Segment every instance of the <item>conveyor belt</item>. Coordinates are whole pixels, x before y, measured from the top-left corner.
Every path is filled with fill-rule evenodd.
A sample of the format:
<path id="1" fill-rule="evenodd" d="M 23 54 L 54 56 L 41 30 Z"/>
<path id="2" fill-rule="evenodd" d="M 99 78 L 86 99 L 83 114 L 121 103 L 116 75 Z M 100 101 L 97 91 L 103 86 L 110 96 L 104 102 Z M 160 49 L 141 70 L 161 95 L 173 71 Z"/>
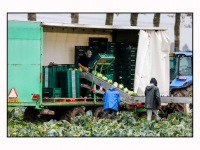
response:
<path id="1" fill-rule="evenodd" d="M 145 101 L 145 97 L 143 96 L 139 97 L 141 96 L 131 96 L 127 93 L 122 90 L 118 89 L 117 89 L 120 94 L 121 98 L 121 101 L 128 104 L 137 103 L 144 103 Z M 161 102 L 164 103 L 192 103 L 192 97 L 161 97 Z M 100 86 L 100 82 L 102 84 L 103 88 L 107 90 L 112 87 L 112 84 L 110 84 L 107 82 L 101 79 L 96 76 L 95 76 L 94 80 L 94 84 L 95 84 L 99 86 Z M 91 73 L 85 72 L 80 72 L 79 74 L 79 78 L 83 78 L 91 82 L 92 82 L 93 78 L 93 75 Z"/>
<path id="2" fill-rule="evenodd" d="M 80 87 L 90 89 L 90 86 L 86 84 L 82 83 L 80 83 Z M 105 91 L 102 91 L 96 90 L 97 95 L 98 94 L 102 94 L 103 96 L 104 92 Z"/>
<path id="3" fill-rule="evenodd" d="M 117 89 L 120 94 L 121 98 L 121 101 L 128 104 L 132 104 L 132 101 L 130 100 L 134 100 L 134 97 L 129 95 L 129 94 L 123 91 L 124 90 Z M 94 84 L 98 85 L 99 86 L 100 86 L 100 82 L 101 83 L 104 89 L 109 90 L 107 89 L 112 88 L 112 84 L 109 83 L 101 79 L 96 76 L 95 76 L 94 80 Z M 85 72 L 80 72 L 79 74 L 79 78 L 83 78 L 87 80 L 92 82 L 93 78 L 93 75 L 91 73 Z"/>

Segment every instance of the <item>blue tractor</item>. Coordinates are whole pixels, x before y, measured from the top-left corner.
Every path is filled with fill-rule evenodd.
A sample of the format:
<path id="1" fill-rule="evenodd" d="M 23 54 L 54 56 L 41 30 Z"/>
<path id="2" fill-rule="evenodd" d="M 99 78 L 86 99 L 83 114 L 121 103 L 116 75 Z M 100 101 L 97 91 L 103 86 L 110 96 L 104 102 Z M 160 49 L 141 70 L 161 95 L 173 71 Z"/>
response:
<path id="1" fill-rule="evenodd" d="M 180 51 L 178 52 L 170 53 L 170 93 L 171 95 L 180 97 L 181 96 L 192 96 L 193 90 L 193 56 L 192 51 Z M 188 107 L 192 108 L 192 104 L 189 105 L 191 106 L 184 105 L 186 104 L 174 103 L 170 103 L 172 104 L 168 104 L 169 111 L 170 109 L 173 114 L 176 111 L 183 112 L 187 112 Z"/>

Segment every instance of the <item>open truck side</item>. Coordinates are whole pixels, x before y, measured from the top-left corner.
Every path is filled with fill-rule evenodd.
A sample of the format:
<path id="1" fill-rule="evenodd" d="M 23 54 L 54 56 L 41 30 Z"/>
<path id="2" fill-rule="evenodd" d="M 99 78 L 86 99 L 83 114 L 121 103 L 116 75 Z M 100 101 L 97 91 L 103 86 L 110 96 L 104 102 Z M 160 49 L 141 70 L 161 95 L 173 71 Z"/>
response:
<path id="1" fill-rule="evenodd" d="M 109 41 L 117 41 L 115 42 L 133 39 L 136 43 L 138 39 L 137 35 L 140 29 L 149 30 L 166 30 L 166 28 L 154 28 L 156 27 L 148 28 L 131 27 L 105 26 L 77 25 L 70 24 L 50 23 L 15 21 L 14 21 L 8 21 L 8 106 L 26 106 L 27 108 L 24 115 L 24 120 L 30 120 L 40 113 L 47 114 L 51 114 L 50 111 L 42 111 L 48 108 L 53 111 L 57 119 L 68 119 L 80 113 L 84 115 L 87 109 L 92 109 L 96 117 L 101 116 L 103 111 L 103 103 L 100 99 L 94 102 L 93 99 L 77 98 L 74 103 L 65 101 L 72 98 L 62 98 L 42 99 L 42 66 L 47 66 L 49 62 L 54 62 L 62 64 L 74 64 L 74 52 L 73 50 L 74 44 L 79 44 L 83 45 L 89 42 L 85 38 L 92 37 L 108 37 Z M 127 109 L 133 110 L 131 106 L 139 106 L 140 103 L 144 103 L 146 97 L 142 96 L 141 97 L 127 96 L 125 95 L 123 101 L 120 105 L 120 109 Z M 193 99 L 186 97 L 161 97 L 161 101 L 164 103 L 191 103 Z M 89 78 L 93 74 L 86 73 L 81 75 Z M 140 107 L 136 110 L 143 112 L 145 108 Z M 18 94 L 13 96 L 12 88 Z M 80 106 L 85 106 L 86 110 L 85 110 Z M 99 80 L 97 77 L 96 82 Z M 111 86 L 107 86 L 108 89 Z M 106 86 L 106 82 L 104 86 Z"/>

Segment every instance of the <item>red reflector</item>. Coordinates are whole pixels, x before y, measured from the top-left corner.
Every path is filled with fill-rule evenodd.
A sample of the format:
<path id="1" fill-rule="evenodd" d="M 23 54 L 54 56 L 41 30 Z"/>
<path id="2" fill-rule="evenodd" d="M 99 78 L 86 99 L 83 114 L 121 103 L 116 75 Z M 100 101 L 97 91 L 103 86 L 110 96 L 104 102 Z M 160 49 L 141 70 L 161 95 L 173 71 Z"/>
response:
<path id="1" fill-rule="evenodd" d="M 90 90 L 90 92 L 93 92 L 93 87 L 91 87 Z"/>
<path id="2" fill-rule="evenodd" d="M 31 94 L 31 99 L 37 99 L 37 94 Z"/>
<path id="3" fill-rule="evenodd" d="M 143 108 L 145 106 L 140 103 L 132 103 L 132 105 L 137 105 L 138 108 Z"/>
<path id="4" fill-rule="evenodd" d="M 67 99 L 69 100 L 65 100 L 68 102 L 75 102 L 75 99 Z"/>
<path id="5" fill-rule="evenodd" d="M 42 73 L 40 73 L 40 83 L 42 80 Z"/>
<path id="6" fill-rule="evenodd" d="M 179 78 L 179 80 L 186 80 L 186 78 Z"/>

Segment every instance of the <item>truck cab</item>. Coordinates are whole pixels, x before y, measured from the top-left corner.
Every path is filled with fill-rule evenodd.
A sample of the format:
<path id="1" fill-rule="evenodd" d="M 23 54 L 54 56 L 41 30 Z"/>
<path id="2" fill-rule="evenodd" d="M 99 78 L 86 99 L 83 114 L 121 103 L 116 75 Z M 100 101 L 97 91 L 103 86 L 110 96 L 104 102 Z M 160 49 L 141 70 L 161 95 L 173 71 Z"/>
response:
<path id="1" fill-rule="evenodd" d="M 180 52 L 170 53 L 170 87 L 171 91 L 181 88 L 185 88 L 192 84 L 192 76 L 193 67 L 192 62 L 193 60 L 192 51 L 178 51 Z"/>

